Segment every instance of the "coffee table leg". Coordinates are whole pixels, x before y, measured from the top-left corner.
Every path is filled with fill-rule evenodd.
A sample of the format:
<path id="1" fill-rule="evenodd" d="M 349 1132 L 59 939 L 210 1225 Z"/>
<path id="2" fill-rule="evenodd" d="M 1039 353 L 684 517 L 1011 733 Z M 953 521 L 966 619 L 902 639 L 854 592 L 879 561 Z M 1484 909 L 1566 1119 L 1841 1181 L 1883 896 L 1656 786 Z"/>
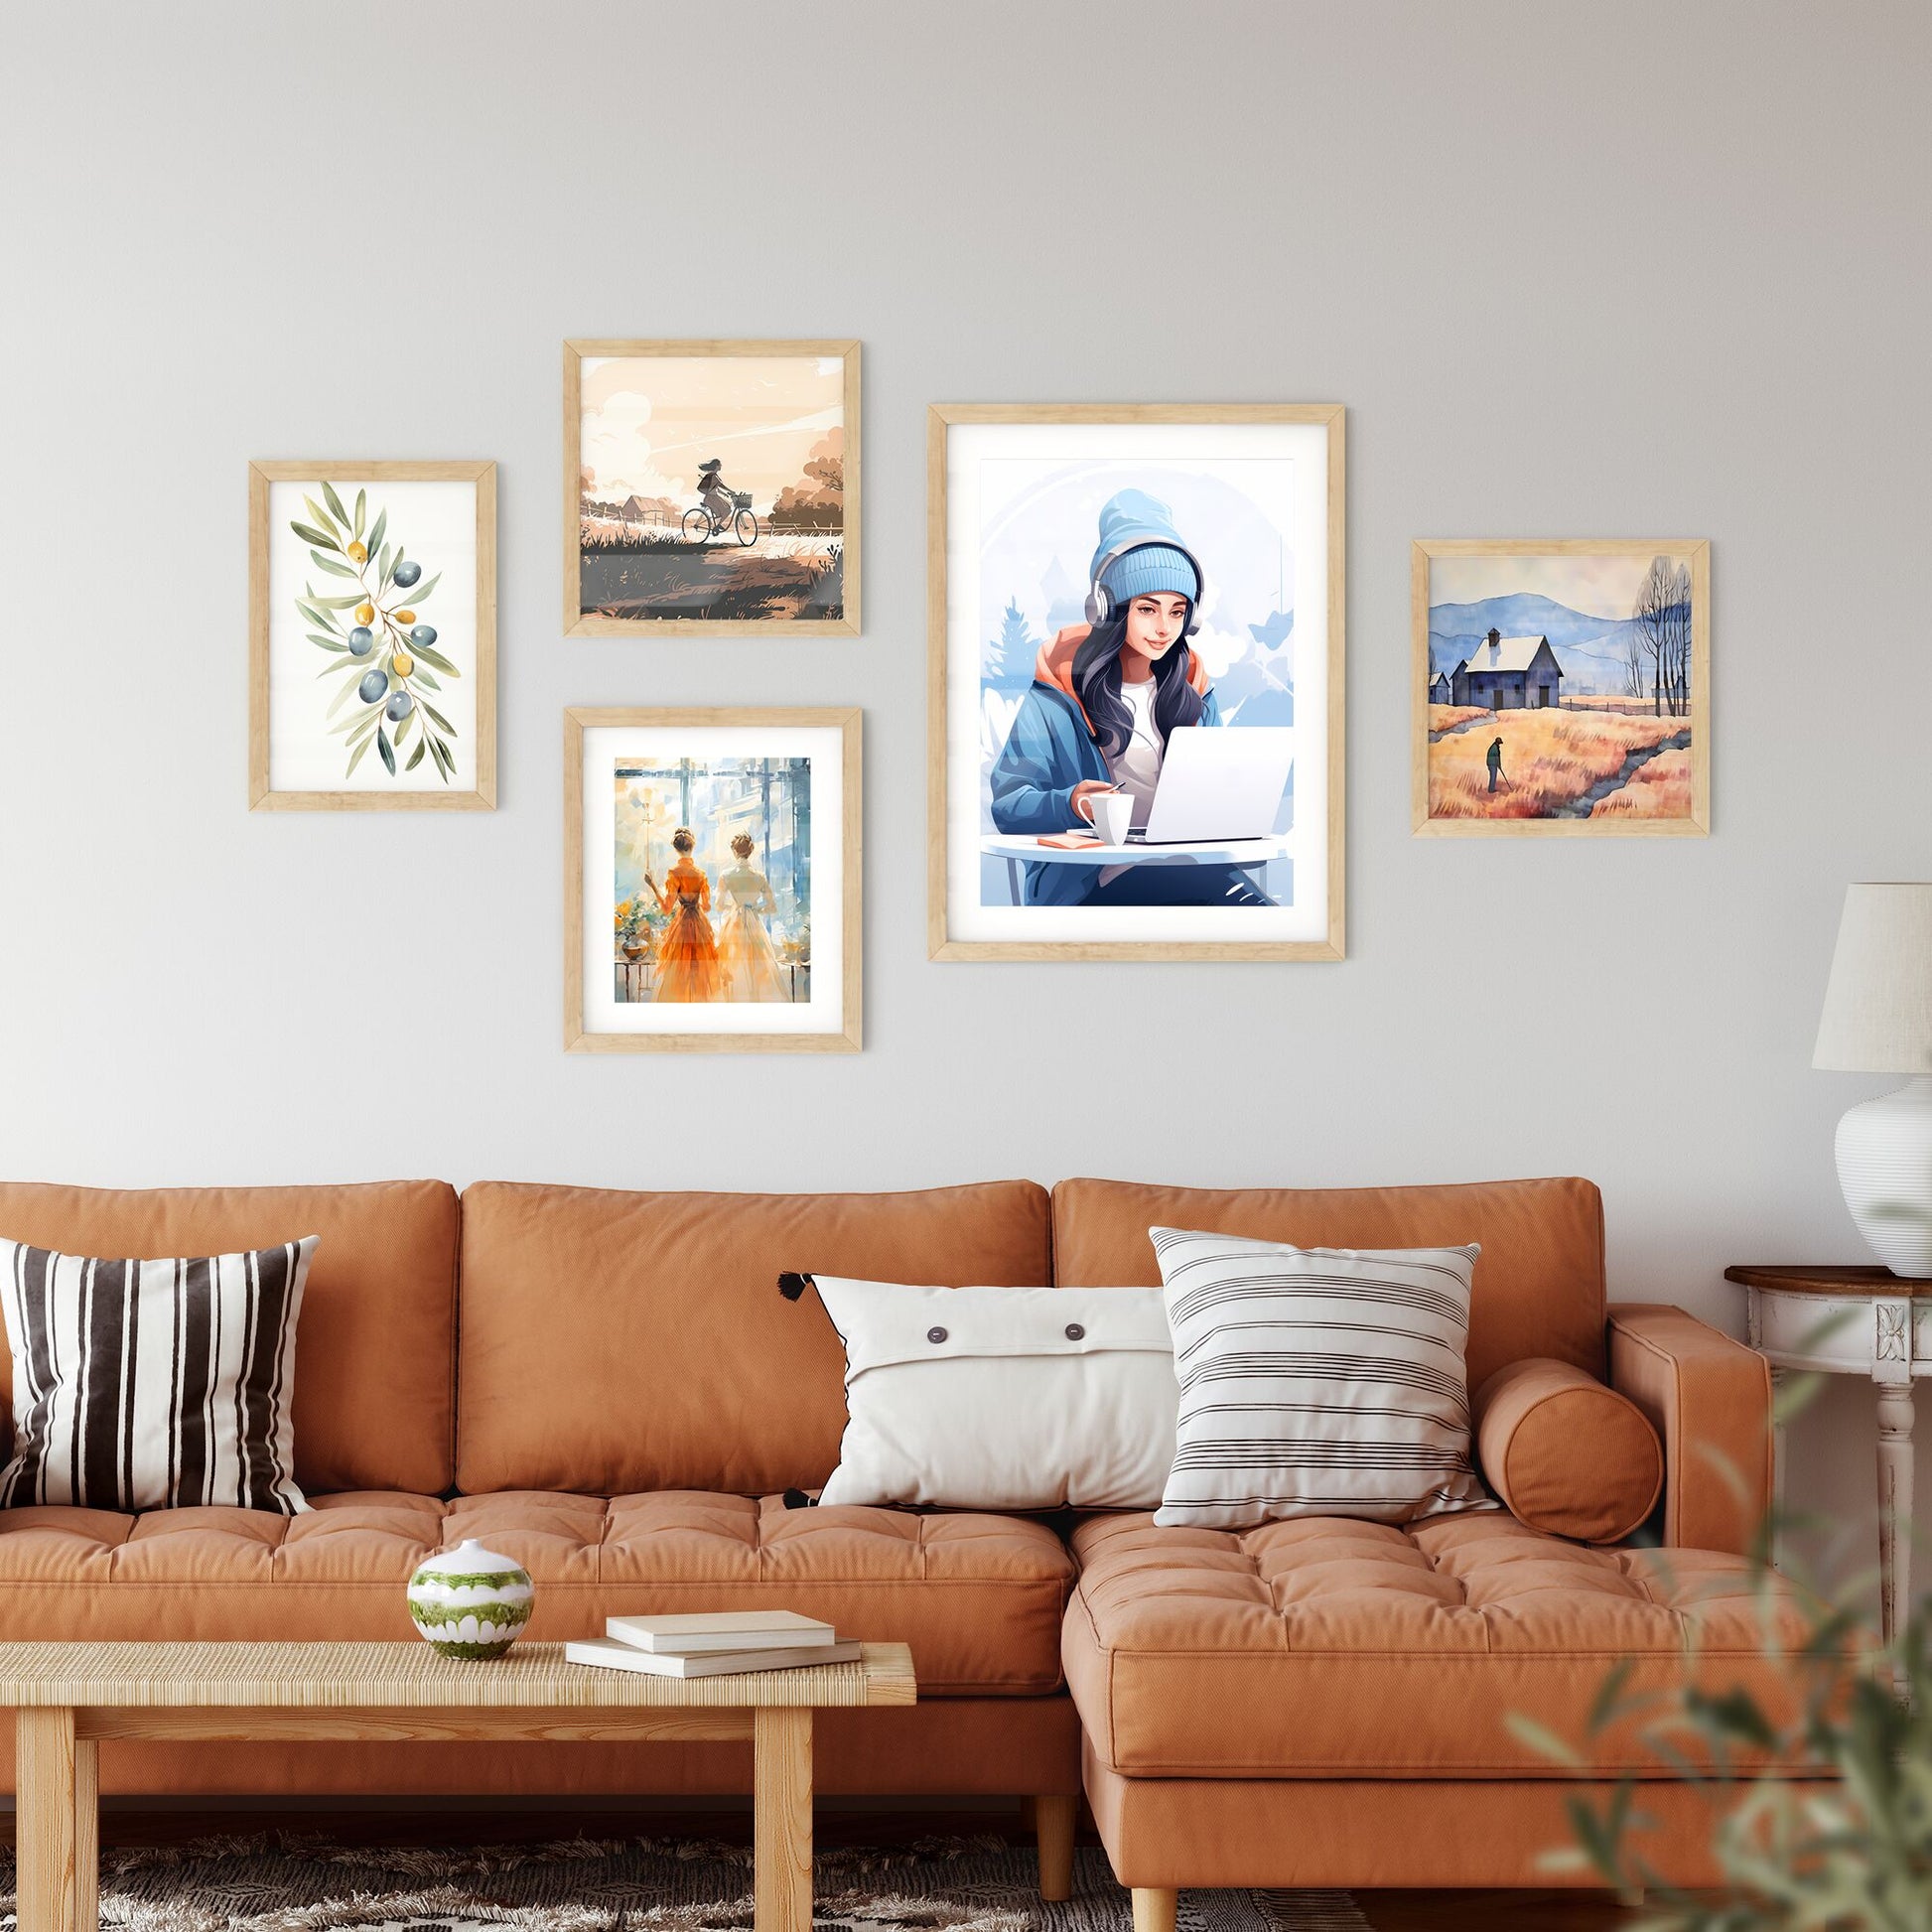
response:
<path id="1" fill-rule="evenodd" d="M 75 1764 L 74 1922 L 78 1932 L 98 1932 L 98 1742 L 92 1738 L 76 1739 Z"/>
<path id="2" fill-rule="evenodd" d="M 755 1932 L 810 1932 L 812 1922 L 813 1773 L 812 1710 L 776 1708 L 757 1710 L 755 1756 Z"/>
<path id="3" fill-rule="evenodd" d="M 19 1930 L 23 1932 L 76 1932 L 76 1743 L 74 1712 L 70 1709 L 19 1709 L 16 1724 L 16 1845 Z"/>

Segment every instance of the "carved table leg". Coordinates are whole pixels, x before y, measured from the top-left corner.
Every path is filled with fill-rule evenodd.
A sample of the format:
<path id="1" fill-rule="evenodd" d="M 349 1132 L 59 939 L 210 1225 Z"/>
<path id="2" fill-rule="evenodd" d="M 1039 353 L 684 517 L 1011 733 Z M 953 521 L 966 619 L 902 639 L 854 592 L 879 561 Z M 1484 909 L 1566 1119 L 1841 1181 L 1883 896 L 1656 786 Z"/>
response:
<path id="1" fill-rule="evenodd" d="M 1913 1450 L 1914 1399 L 1911 1381 L 1879 1384 L 1877 1466 L 1878 1482 L 1881 1631 L 1887 1645 L 1894 1643 L 1911 1612 L 1910 1554 L 1914 1483 Z M 1908 1693 L 1903 1668 L 1895 1668 L 1895 1687 L 1901 1699 Z"/>

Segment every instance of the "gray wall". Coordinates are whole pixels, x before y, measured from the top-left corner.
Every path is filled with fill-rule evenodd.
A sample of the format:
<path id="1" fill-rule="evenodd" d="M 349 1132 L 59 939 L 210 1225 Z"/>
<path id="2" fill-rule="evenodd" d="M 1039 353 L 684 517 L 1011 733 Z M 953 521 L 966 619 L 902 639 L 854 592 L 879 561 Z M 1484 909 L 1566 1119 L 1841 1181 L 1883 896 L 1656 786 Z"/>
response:
<path id="1" fill-rule="evenodd" d="M 1926 614 L 1929 17 L 1918 4 L 1152 4 L 376 6 L 14 9 L 0 85 L 6 301 L 0 309 L 0 1172 L 112 1183 L 439 1174 L 744 1188 L 895 1187 L 1015 1173 L 1343 1184 L 1578 1172 L 1603 1185 L 1616 1296 L 1675 1300 L 1735 1325 L 1727 1260 L 1856 1256 L 1830 1161 L 1836 1113 L 1879 1084 L 1810 1071 L 1810 1043 L 1844 883 L 1932 873 Z M 924 959 L 923 407 L 939 399 L 1337 399 L 1349 405 L 1349 960 L 1333 966 L 938 966 Z M 866 1052 L 851 1059 L 566 1057 L 560 1049 L 560 712 L 565 705 L 742 700 L 867 708 Z M 866 636 L 808 643 L 562 641 L 559 632 L 559 358 L 565 336 L 857 336 L 866 343 Z M 1420 534 L 1708 535 L 1715 545 L 1715 833 L 1708 841 L 1418 842 L 1409 836 L 1409 540 Z M 494 816 L 251 816 L 244 808 L 245 462 L 252 457 L 493 457 L 500 464 L 501 808 Z M 1869 1496 L 1869 1396 L 1842 1387 L 1799 1432 L 1793 1498 L 1853 1511 Z M 694 158 L 707 133 L 733 157 L 720 172 Z M 1524 1036 L 1524 997 L 1557 1017 Z"/>

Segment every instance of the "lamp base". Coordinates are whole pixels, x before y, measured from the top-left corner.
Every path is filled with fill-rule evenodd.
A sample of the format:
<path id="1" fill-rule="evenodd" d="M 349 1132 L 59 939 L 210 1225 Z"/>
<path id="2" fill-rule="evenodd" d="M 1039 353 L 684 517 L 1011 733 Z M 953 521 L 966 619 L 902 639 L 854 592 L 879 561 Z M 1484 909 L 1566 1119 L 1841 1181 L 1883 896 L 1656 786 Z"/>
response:
<path id="1" fill-rule="evenodd" d="M 1889 1093 L 1851 1108 L 1840 1120 L 1835 1143 L 1840 1181 L 1847 1205 L 1866 1245 L 1897 1276 L 1913 1279 L 1932 1278 L 1932 1076 L 1921 1075 Z"/>

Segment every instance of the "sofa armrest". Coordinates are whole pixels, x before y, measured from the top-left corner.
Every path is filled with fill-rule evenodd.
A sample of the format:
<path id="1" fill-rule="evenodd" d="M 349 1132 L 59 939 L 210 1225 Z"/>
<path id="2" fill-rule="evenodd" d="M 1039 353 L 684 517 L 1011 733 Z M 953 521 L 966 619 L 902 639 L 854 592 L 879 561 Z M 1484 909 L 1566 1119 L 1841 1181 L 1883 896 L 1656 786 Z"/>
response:
<path id="1" fill-rule="evenodd" d="M 1666 1462 L 1663 1529 L 1664 1544 L 1743 1555 L 1757 1548 L 1771 1502 L 1773 1477 L 1772 1387 L 1766 1358 L 1681 1309 L 1665 1305 L 1617 1304 L 1608 1309 L 1610 1382 L 1648 1417 L 1663 1443 Z"/>

